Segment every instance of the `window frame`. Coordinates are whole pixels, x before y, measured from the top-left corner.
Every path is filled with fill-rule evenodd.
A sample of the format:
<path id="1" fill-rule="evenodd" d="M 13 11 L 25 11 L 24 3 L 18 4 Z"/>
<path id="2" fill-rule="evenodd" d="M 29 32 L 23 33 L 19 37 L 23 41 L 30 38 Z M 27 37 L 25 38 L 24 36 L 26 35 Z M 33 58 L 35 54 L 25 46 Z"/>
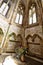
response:
<path id="1" fill-rule="evenodd" d="M 16 23 L 16 19 L 15 18 L 15 23 L 20 25 L 22 25 L 22 23 L 20 23 L 20 19 L 22 15 L 22 22 L 23 20 L 23 13 L 24 13 L 23 9 L 18 8 L 18 10 L 17 14 L 19 14 L 18 22 Z M 17 18 L 17 15 L 16 16 Z"/>
<path id="2" fill-rule="evenodd" d="M 28 16 L 28 24 L 29 26 L 27 27 L 31 27 L 36 26 L 40 23 L 38 23 L 37 11 L 36 12 L 37 9 L 35 5 L 36 4 L 32 4 L 29 8 L 29 10 L 31 10 L 31 6 L 35 7 L 36 17 L 36 22 L 34 24 L 32 21 L 32 24 L 29 24 L 29 13 Z"/>
<path id="3" fill-rule="evenodd" d="M 1 8 L 5 4 L 4 8 L 2 9 L 2 11 L 0 11 L 0 14 L 4 16 L 7 17 L 7 14 L 8 14 L 10 8 L 9 4 L 10 4 L 10 0 L 9 3 L 8 3 L 8 1 L 7 2 L 3 1 L 3 3 L 1 4 L 0 9 L 1 10 Z M 6 10 L 6 13 L 5 13 Z M 8 3 L 8 4 L 7 3 Z"/>

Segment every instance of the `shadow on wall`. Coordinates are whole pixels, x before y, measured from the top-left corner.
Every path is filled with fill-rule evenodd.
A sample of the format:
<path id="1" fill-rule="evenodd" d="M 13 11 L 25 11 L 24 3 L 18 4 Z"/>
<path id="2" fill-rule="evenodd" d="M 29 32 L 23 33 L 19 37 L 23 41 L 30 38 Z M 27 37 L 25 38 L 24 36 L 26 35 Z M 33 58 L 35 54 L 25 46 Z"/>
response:
<path id="1" fill-rule="evenodd" d="M 23 38 L 21 34 L 18 34 L 17 36 L 17 40 L 21 42 L 20 45 L 23 46 Z"/>
<path id="2" fill-rule="evenodd" d="M 0 46 L 2 41 L 4 35 L 3 31 L 0 27 Z"/>

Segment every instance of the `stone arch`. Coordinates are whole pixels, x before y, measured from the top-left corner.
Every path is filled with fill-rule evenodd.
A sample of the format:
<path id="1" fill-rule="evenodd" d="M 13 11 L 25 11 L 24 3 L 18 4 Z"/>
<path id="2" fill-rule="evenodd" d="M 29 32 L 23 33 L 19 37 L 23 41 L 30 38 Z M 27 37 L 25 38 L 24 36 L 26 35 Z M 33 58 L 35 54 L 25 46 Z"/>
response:
<path id="1" fill-rule="evenodd" d="M 33 35 L 28 35 L 26 38 L 27 42 L 29 38 L 30 40 L 30 37 L 32 42 L 34 42 L 37 37 L 38 37 L 39 40 L 43 40 L 41 36 L 39 34 L 35 34 L 32 36 Z"/>
<path id="2" fill-rule="evenodd" d="M 13 32 L 9 34 L 8 37 L 5 48 L 5 52 L 14 52 L 16 44 L 15 39 L 16 41 L 16 34 Z"/>
<path id="3" fill-rule="evenodd" d="M 36 17 L 38 22 L 42 21 L 42 15 L 41 17 L 42 13 L 42 7 L 41 0 L 40 1 L 38 0 L 29 0 L 28 6 L 28 10 L 29 10 L 31 5 L 34 4 L 36 9 Z M 40 12 L 41 12 L 41 13 L 40 14 Z M 40 24 L 41 24 L 41 23 L 40 22 Z"/>
<path id="4" fill-rule="evenodd" d="M 18 34 L 17 37 L 20 37 L 21 40 L 23 40 L 22 36 L 20 35 L 22 34 Z"/>
<path id="5" fill-rule="evenodd" d="M 29 0 L 29 7 L 33 4 L 34 4 L 39 7 L 42 6 L 41 1 L 42 0 L 38 1 L 40 0 Z"/>
<path id="6" fill-rule="evenodd" d="M 25 4 L 23 0 L 21 0 L 19 6 L 21 4 L 22 7 L 23 5 L 23 9 L 25 12 Z"/>
<path id="7" fill-rule="evenodd" d="M 13 32 L 9 34 L 9 38 L 13 36 L 13 37 L 16 41 L 16 34 Z"/>
<path id="8" fill-rule="evenodd" d="M 28 4 L 28 8 L 29 8 L 33 5 L 31 4 L 35 4 L 35 7 L 37 5 L 35 1 L 36 0 L 30 0 Z"/>
<path id="9" fill-rule="evenodd" d="M 34 41 L 37 36 L 41 41 L 42 39 L 42 37 L 38 34 L 34 34 L 32 40 Z"/>
<path id="10" fill-rule="evenodd" d="M 21 34 L 19 34 L 17 35 L 18 41 L 22 42 L 20 44 L 22 47 L 23 45 L 23 38 Z"/>
<path id="11" fill-rule="evenodd" d="M 29 34 L 26 38 L 27 41 L 29 38 L 32 38 L 31 34 L 30 36 Z"/>

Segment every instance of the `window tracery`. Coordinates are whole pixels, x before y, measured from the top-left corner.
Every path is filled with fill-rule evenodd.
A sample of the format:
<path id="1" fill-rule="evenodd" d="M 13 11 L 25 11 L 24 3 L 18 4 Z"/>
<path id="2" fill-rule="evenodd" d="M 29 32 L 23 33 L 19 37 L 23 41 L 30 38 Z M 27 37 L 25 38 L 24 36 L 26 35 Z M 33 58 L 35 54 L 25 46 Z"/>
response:
<path id="1" fill-rule="evenodd" d="M 4 15 L 5 17 L 9 9 L 9 6 L 10 0 L 7 1 L 3 1 L 3 2 L 0 8 L 0 14 Z"/>
<path id="2" fill-rule="evenodd" d="M 17 15 L 16 16 L 15 23 L 22 24 L 23 18 L 23 12 L 24 14 L 23 8 L 24 7 L 20 6 L 19 5 Z"/>
<path id="3" fill-rule="evenodd" d="M 37 19 L 36 21 L 36 9 L 34 5 L 33 4 L 29 10 L 29 24 L 33 24 L 36 23 Z"/>

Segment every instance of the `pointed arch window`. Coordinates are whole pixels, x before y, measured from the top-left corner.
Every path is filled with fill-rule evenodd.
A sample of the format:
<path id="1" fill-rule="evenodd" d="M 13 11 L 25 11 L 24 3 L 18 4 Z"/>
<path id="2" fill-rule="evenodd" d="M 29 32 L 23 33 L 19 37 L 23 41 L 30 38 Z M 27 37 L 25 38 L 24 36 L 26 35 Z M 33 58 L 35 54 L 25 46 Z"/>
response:
<path id="1" fill-rule="evenodd" d="M 19 18 L 19 14 L 17 13 L 16 19 L 15 22 L 18 23 Z"/>
<path id="2" fill-rule="evenodd" d="M 36 17 L 36 10 L 35 6 L 31 6 L 31 8 L 29 10 L 29 24 L 33 24 L 37 22 Z"/>
<path id="3" fill-rule="evenodd" d="M 9 4 L 10 0 L 6 2 L 5 1 L 3 2 L 0 8 L 0 13 L 5 16 L 6 16 L 7 13 L 9 9 Z"/>
<path id="4" fill-rule="evenodd" d="M 24 15 L 20 15 L 19 24 L 22 24 L 23 16 Z"/>
<path id="5" fill-rule="evenodd" d="M 0 8 L 0 13 L 5 16 L 9 8 L 9 6 L 5 3 L 4 2 Z"/>
<path id="6" fill-rule="evenodd" d="M 22 24 L 23 16 L 23 11 L 22 7 L 20 8 L 18 8 L 18 12 L 16 16 L 15 23 Z"/>

